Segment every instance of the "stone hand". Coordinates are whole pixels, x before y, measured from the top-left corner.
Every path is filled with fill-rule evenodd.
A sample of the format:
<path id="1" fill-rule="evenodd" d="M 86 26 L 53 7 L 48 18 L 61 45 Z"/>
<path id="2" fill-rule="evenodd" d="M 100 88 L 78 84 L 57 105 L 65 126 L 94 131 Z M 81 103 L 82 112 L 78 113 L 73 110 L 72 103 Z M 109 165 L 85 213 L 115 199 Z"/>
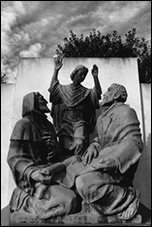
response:
<path id="1" fill-rule="evenodd" d="M 55 141 L 51 134 L 52 133 L 46 132 L 44 132 L 42 138 L 42 139 L 45 143 L 46 147 L 47 145 L 48 150 L 53 152 L 55 143 Z"/>
<path id="2" fill-rule="evenodd" d="M 34 171 L 31 175 L 31 177 L 34 181 L 39 182 L 43 184 L 50 184 L 52 176 L 49 176 L 49 173 L 45 171 L 43 173 L 43 168 L 42 170 L 38 170 Z"/>
<path id="3" fill-rule="evenodd" d="M 114 159 L 108 158 L 107 159 L 103 159 L 99 161 L 96 165 L 97 166 L 93 166 L 94 168 L 99 169 L 99 168 L 103 170 L 104 171 L 108 171 L 112 169 L 117 169 L 118 165 L 117 167 L 117 163 Z"/>
<path id="4" fill-rule="evenodd" d="M 93 76 L 98 76 L 98 69 L 97 65 L 94 64 L 92 70 L 93 71 L 91 71 Z"/>
<path id="5" fill-rule="evenodd" d="M 54 57 L 55 68 L 56 70 L 60 70 L 61 66 L 62 68 L 63 62 L 62 63 L 63 60 L 63 56 L 58 55 Z"/>
<path id="6" fill-rule="evenodd" d="M 99 147 L 95 146 L 92 144 L 88 147 L 88 148 L 85 155 L 82 159 L 83 160 L 82 163 L 83 165 L 87 165 L 91 163 L 93 159 L 98 157 L 99 151 Z"/>

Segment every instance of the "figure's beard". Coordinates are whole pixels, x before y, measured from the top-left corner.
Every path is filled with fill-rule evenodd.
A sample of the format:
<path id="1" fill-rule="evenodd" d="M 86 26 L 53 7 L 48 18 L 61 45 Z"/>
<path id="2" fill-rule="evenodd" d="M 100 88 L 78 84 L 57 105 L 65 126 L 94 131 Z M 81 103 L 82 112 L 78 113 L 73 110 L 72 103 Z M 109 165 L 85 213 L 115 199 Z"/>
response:
<path id="1" fill-rule="evenodd" d="M 40 106 L 39 109 L 40 112 L 43 113 L 50 113 L 52 111 L 46 106 Z"/>
<path id="2" fill-rule="evenodd" d="M 109 96 L 108 98 L 103 98 L 103 99 L 100 104 L 101 107 L 108 107 L 112 105 L 114 101 L 112 97 L 110 100 Z"/>

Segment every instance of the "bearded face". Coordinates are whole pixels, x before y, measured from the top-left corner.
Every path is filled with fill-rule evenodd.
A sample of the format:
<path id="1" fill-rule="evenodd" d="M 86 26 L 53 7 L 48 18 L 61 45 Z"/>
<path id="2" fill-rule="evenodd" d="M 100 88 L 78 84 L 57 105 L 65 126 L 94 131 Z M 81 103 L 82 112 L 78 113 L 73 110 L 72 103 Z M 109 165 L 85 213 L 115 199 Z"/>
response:
<path id="1" fill-rule="evenodd" d="M 37 107 L 40 112 L 45 113 L 50 113 L 51 112 L 49 108 L 47 107 L 47 103 L 48 103 L 46 99 L 39 93 L 37 91 L 36 96 L 38 106 Z"/>
<path id="2" fill-rule="evenodd" d="M 101 104 L 101 106 L 111 106 L 109 105 L 113 104 L 114 100 L 114 98 L 116 91 L 112 86 L 110 86 L 107 91 L 103 94 L 103 98 Z"/>
<path id="3" fill-rule="evenodd" d="M 124 103 L 126 101 L 127 97 L 127 93 L 126 88 L 122 85 L 114 83 L 108 88 L 107 92 L 104 93 L 103 98 L 101 104 L 101 106 L 109 106 L 113 104 L 114 102 L 119 100 L 119 102 L 123 102 Z"/>

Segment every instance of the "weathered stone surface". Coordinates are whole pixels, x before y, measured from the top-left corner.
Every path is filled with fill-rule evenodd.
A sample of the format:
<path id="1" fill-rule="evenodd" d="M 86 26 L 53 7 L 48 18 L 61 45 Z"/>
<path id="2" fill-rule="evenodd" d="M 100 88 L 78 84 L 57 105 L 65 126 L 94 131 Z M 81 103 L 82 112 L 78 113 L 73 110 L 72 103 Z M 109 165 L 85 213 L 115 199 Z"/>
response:
<path id="1" fill-rule="evenodd" d="M 69 215 L 65 217 L 60 217 L 45 221 L 45 223 L 66 224 L 72 224 L 70 223 L 81 224 L 81 223 L 88 224 L 105 223 L 116 223 L 120 222 L 113 216 L 109 216 L 111 217 L 106 218 L 103 216 L 98 215 L 94 210 L 86 211 L 86 209 L 84 213 L 84 211 L 80 213 Z M 20 214 L 20 216 L 18 217 L 22 224 L 23 223 L 30 223 L 29 220 L 31 220 L 31 223 L 40 223 L 44 223 L 44 221 L 39 221 L 41 220 L 36 219 L 36 222 L 35 221 L 32 216 L 29 216 L 29 214 L 26 218 L 25 215 Z M 14 213 L 12 216 L 12 222 L 11 220 L 12 224 L 16 217 L 17 219 L 17 214 Z M 140 218 L 139 216 L 139 219 L 135 220 L 138 221 L 139 221 Z M 88 209 L 90 208 L 85 208 Z M 16 220 L 15 222 L 17 222 Z M 19 222 L 20 224 L 20 221 Z"/>
<path id="2" fill-rule="evenodd" d="M 13 179 L 6 162 L 6 153 L 7 153 L 10 135 L 12 128 L 17 120 L 20 118 L 21 112 L 21 102 L 22 98 L 26 93 L 34 90 L 38 90 L 44 94 L 47 99 L 48 97 L 48 92 L 46 87 L 48 87 L 53 69 L 52 58 L 32 58 L 30 59 L 22 59 L 18 72 L 17 80 L 13 87 L 15 87 L 15 91 L 11 94 L 6 87 L 11 86 L 7 84 L 2 86 L 2 107 L 5 106 L 5 108 L 2 108 L 2 153 L 2 203 L 1 201 L 2 208 L 8 204 L 10 197 L 15 186 Z M 60 79 L 63 84 L 70 83 L 69 73 L 76 65 L 82 63 L 90 68 L 94 63 L 98 65 L 100 70 L 99 73 L 100 80 L 103 88 L 103 92 L 112 81 L 116 81 L 125 85 L 128 91 L 129 95 L 128 99 L 128 103 L 132 105 L 137 112 L 139 118 L 141 121 L 141 111 L 140 94 L 140 90 L 138 82 L 138 75 L 137 62 L 135 58 L 128 58 L 124 59 L 118 58 L 110 58 L 106 59 L 102 58 L 98 59 L 99 58 L 83 58 L 69 58 L 64 61 L 65 66 L 61 72 Z M 142 158 L 139 164 L 138 171 L 135 177 L 135 188 L 139 189 L 141 193 L 141 201 L 150 208 L 151 201 L 150 184 L 150 159 L 148 155 L 151 155 L 151 149 L 146 147 Z M 148 120 L 150 117 L 149 113 L 150 109 L 150 91 L 151 89 L 150 84 L 142 84 L 143 96 L 142 104 L 144 101 L 144 112 L 143 112 L 145 124 L 144 126 L 146 131 L 146 137 L 151 138 L 148 137 L 150 124 Z M 92 77 L 88 75 L 85 82 L 84 86 L 92 87 Z M 5 100 L 7 97 L 6 92 L 8 95 L 9 99 L 13 104 L 6 106 L 7 102 Z M 8 119 L 5 119 L 4 113 L 8 114 Z M 14 109 L 11 115 L 10 113 L 10 108 Z M 10 129 L 5 130 L 7 125 Z M 8 124 L 9 120 L 11 120 L 11 124 Z M 5 176 L 9 173 L 9 177 Z M 119 63 L 119 69 L 117 66 Z"/>
<path id="3" fill-rule="evenodd" d="M 94 225 L 103 224 L 107 224 L 111 225 L 115 224 L 122 225 L 120 224 L 129 225 L 142 225 L 142 224 L 150 226 L 151 224 L 151 211 L 147 208 L 144 205 L 140 204 L 138 213 L 134 219 L 127 221 L 122 221 L 118 219 L 115 215 L 106 217 L 104 215 L 100 215 L 90 206 L 86 204 L 83 204 L 83 208 L 81 212 L 61 217 L 53 218 L 44 221 L 44 220 L 37 219 L 32 217 L 32 215 L 28 215 L 26 216 L 21 213 L 15 213 L 11 216 L 10 221 L 10 225 L 21 224 L 19 225 L 25 224 L 30 225 L 41 224 L 46 225 L 44 224 L 64 225 L 78 225 L 82 224 L 89 225 L 96 224 Z"/>
<path id="4" fill-rule="evenodd" d="M 111 226 L 134 226 L 132 225 L 141 226 L 151 226 L 151 210 L 150 210 L 142 204 L 140 204 L 139 209 L 139 213 L 141 214 L 142 218 L 142 222 L 141 224 L 125 223 L 108 223 L 110 224 L 101 222 L 101 217 L 98 216 L 100 215 L 95 216 L 95 211 L 90 212 L 90 215 L 89 212 L 89 207 L 85 205 L 85 209 L 83 209 L 84 214 L 83 215 L 79 213 L 72 215 L 67 216 L 65 219 L 67 224 L 64 224 L 63 220 L 62 219 L 64 218 L 58 218 L 58 223 L 57 225 L 54 219 L 49 220 L 45 223 L 41 221 L 41 223 L 35 222 L 38 220 L 34 220 L 36 221 L 32 223 L 32 221 L 30 224 L 30 220 L 25 219 L 25 217 L 21 217 L 23 218 L 21 223 L 17 223 L 16 224 L 15 219 L 11 218 L 8 206 L 1 210 L 1 226 L 37 226 L 41 225 L 45 226 L 64 225 L 71 225 L 67 223 L 71 223 L 73 226 L 75 221 L 75 225 L 79 225 L 78 222 L 82 221 L 80 225 L 82 225 L 83 221 L 85 223 L 85 225 L 90 225 L 90 223 L 87 223 L 87 222 L 91 221 L 91 224 L 97 225 L 103 226 L 101 225 L 108 226 L 106 225 Z"/>

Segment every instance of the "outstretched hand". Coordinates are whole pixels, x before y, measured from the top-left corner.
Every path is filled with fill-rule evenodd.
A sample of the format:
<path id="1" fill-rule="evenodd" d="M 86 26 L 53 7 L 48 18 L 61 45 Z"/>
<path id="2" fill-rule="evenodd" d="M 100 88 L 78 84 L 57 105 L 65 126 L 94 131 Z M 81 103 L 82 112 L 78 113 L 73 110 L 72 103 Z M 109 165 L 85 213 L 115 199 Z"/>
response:
<path id="1" fill-rule="evenodd" d="M 54 58 L 55 68 L 56 70 L 60 70 L 61 66 L 62 68 L 63 62 L 63 56 L 61 55 L 56 55 Z"/>
<path id="2" fill-rule="evenodd" d="M 92 70 L 93 71 L 91 71 L 93 76 L 98 76 L 98 69 L 97 65 L 94 64 Z"/>

